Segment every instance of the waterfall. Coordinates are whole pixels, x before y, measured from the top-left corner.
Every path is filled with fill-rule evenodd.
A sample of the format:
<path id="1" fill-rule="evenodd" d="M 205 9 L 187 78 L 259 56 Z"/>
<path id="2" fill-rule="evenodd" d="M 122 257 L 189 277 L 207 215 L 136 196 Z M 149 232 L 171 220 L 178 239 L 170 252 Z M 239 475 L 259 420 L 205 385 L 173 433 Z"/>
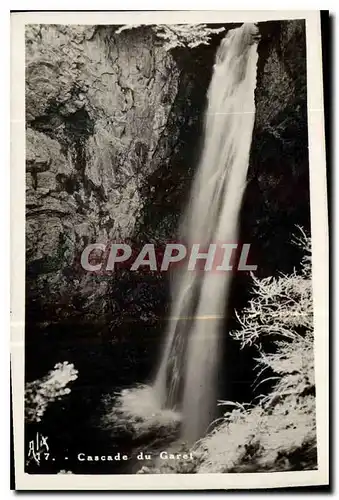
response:
<path id="1" fill-rule="evenodd" d="M 245 23 L 239 28 L 229 31 L 219 46 L 216 56 L 212 78 L 208 92 L 208 103 L 206 112 L 203 145 L 200 162 L 194 179 L 189 201 L 180 228 L 180 238 L 188 247 L 199 242 L 201 251 L 209 247 L 209 243 L 236 243 L 238 235 L 238 219 L 246 180 L 255 114 L 254 93 L 256 82 L 258 28 L 254 24 Z M 231 272 L 193 271 L 176 270 L 171 287 L 172 305 L 165 347 L 154 386 L 155 391 L 163 407 L 180 410 L 182 415 L 182 438 L 191 443 L 203 436 L 214 415 L 217 395 L 219 357 L 221 352 L 225 309 L 228 299 L 231 281 Z"/>

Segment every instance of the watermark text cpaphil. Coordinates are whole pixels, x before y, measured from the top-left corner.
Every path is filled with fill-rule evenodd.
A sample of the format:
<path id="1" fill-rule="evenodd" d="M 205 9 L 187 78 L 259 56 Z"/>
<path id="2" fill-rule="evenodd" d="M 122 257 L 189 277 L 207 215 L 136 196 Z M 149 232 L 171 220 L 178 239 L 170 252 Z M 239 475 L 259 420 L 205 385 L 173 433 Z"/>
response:
<path id="1" fill-rule="evenodd" d="M 131 271 L 149 270 L 155 272 L 166 272 L 174 267 L 180 267 L 181 271 L 225 272 L 244 271 L 250 272 L 257 270 L 257 266 L 250 259 L 250 243 L 211 243 L 207 245 L 196 243 L 190 245 L 174 242 L 158 245 L 151 243 L 146 243 L 141 246 L 120 242 L 110 242 L 106 243 L 93 243 L 86 246 L 82 252 L 80 259 L 81 267 L 86 271 L 99 274 L 108 273 L 113 273 L 119 269 L 127 269 Z"/>

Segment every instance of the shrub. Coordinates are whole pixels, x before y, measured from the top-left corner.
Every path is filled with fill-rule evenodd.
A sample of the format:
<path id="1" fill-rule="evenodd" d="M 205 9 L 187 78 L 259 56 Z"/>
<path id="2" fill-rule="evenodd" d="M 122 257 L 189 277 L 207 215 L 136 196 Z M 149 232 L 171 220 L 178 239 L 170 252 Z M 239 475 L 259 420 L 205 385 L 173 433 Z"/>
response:
<path id="1" fill-rule="evenodd" d="M 152 29 L 157 37 L 163 42 L 164 49 L 168 51 L 172 49 L 180 47 L 193 48 L 202 45 L 209 45 L 212 34 L 218 34 L 226 30 L 223 28 L 211 28 L 204 24 L 190 24 L 164 25 L 161 24 L 157 25 L 152 25 Z M 120 33 L 123 31 L 139 27 L 144 25 L 125 25 L 117 29 L 116 34 Z"/>
<path id="2" fill-rule="evenodd" d="M 25 416 L 26 422 L 40 422 L 49 404 L 56 400 L 61 398 L 71 392 L 71 389 L 67 387 L 68 383 L 77 379 L 78 371 L 74 369 L 74 365 L 66 362 L 61 363 L 57 363 L 54 367 L 45 377 L 26 384 L 25 391 Z"/>

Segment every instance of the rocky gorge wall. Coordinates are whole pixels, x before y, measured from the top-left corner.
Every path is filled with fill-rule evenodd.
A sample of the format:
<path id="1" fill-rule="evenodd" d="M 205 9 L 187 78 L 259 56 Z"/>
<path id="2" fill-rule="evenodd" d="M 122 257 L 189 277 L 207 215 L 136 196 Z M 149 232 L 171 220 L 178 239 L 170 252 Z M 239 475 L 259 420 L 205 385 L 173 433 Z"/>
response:
<path id="1" fill-rule="evenodd" d="M 132 235 L 143 205 L 141 192 L 146 178 L 156 168 L 155 155 L 160 162 L 168 154 L 166 141 L 162 140 L 159 151 L 159 144 L 166 128 L 171 108 L 177 96 L 180 72 L 171 55 L 156 45 L 150 29 L 134 30 L 115 36 L 113 28 L 72 26 L 28 26 L 26 34 L 26 100 L 27 142 L 26 146 L 27 178 L 26 197 L 27 219 L 26 232 L 28 313 L 35 311 L 37 316 L 48 321 L 81 314 L 104 319 L 109 309 L 107 298 L 109 285 L 105 279 L 84 273 L 79 268 L 79 255 L 88 243 L 122 240 Z"/>
<path id="2" fill-rule="evenodd" d="M 256 116 L 252 144 L 247 188 L 244 199 L 242 218 L 242 234 L 252 245 L 259 273 L 263 275 L 271 275 L 280 272 L 292 272 L 294 267 L 299 267 L 301 257 L 300 248 L 292 244 L 293 235 L 299 234 L 297 226 L 302 226 L 306 231 L 310 230 L 309 160 L 308 155 L 307 100 L 306 52 L 305 22 L 301 20 L 260 23 L 261 41 L 258 46 L 258 60 L 257 85 L 255 94 L 256 106 Z"/>
<path id="3" fill-rule="evenodd" d="M 178 220 L 198 160 L 207 87 L 210 79 L 215 51 L 223 34 L 215 36 L 210 45 L 167 52 L 155 37 L 151 28 L 141 27 L 115 35 L 115 27 L 49 26 L 27 26 L 26 47 L 27 191 L 26 195 L 27 317 L 44 324 L 63 321 L 107 322 L 123 320 L 124 315 L 145 318 L 146 323 L 154 320 L 158 310 L 163 311 L 166 295 L 163 279 L 139 280 L 137 275 L 116 280 L 83 272 L 79 265 L 80 253 L 88 243 L 132 238 L 138 241 L 163 241 L 174 238 Z M 291 249 L 288 241 L 297 222 L 307 226 L 309 219 L 305 52 L 305 38 L 303 21 L 260 23 L 262 39 L 258 48 L 259 56 L 256 98 L 256 117 L 249 173 L 249 183 L 245 196 L 242 220 L 242 239 L 254 243 L 257 261 L 264 274 L 291 268 L 298 256 L 292 249 L 286 264 L 286 252 L 281 256 L 282 249 Z"/>

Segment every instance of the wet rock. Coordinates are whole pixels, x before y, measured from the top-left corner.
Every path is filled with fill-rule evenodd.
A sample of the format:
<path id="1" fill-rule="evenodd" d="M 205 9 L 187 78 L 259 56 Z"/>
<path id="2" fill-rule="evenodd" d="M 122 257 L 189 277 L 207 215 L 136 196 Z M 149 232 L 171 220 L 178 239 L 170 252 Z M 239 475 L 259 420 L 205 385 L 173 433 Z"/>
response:
<path id="1" fill-rule="evenodd" d="M 82 274 L 78 258 L 86 244 L 116 238 L 124 238 L 132 234 L 144 202 L 141 192 L 143 183 L 154 167 L 151 160 L 155 152 L 162 156 L 158 146 L 177 92 L 179 70 L 172 56 L 153 42 L 151 29 L 132 30 L 115 37 L 114 27 L 46 26 L 27 26 L 26 33 L 26 102 L 27 136 L 26 158 L 27 162 L 27 267 L 29 276 L 27 290 L 28 309 L 34 310 L 37 315 L 47 315 L 48 319 L 57 321 L 77 311 L 79 316 L 98 318 L 98 308 L 94 301 L 105 301 L 104 296 L 107 292 L 107 283 L 98 286 L 98 277 Z"/>

